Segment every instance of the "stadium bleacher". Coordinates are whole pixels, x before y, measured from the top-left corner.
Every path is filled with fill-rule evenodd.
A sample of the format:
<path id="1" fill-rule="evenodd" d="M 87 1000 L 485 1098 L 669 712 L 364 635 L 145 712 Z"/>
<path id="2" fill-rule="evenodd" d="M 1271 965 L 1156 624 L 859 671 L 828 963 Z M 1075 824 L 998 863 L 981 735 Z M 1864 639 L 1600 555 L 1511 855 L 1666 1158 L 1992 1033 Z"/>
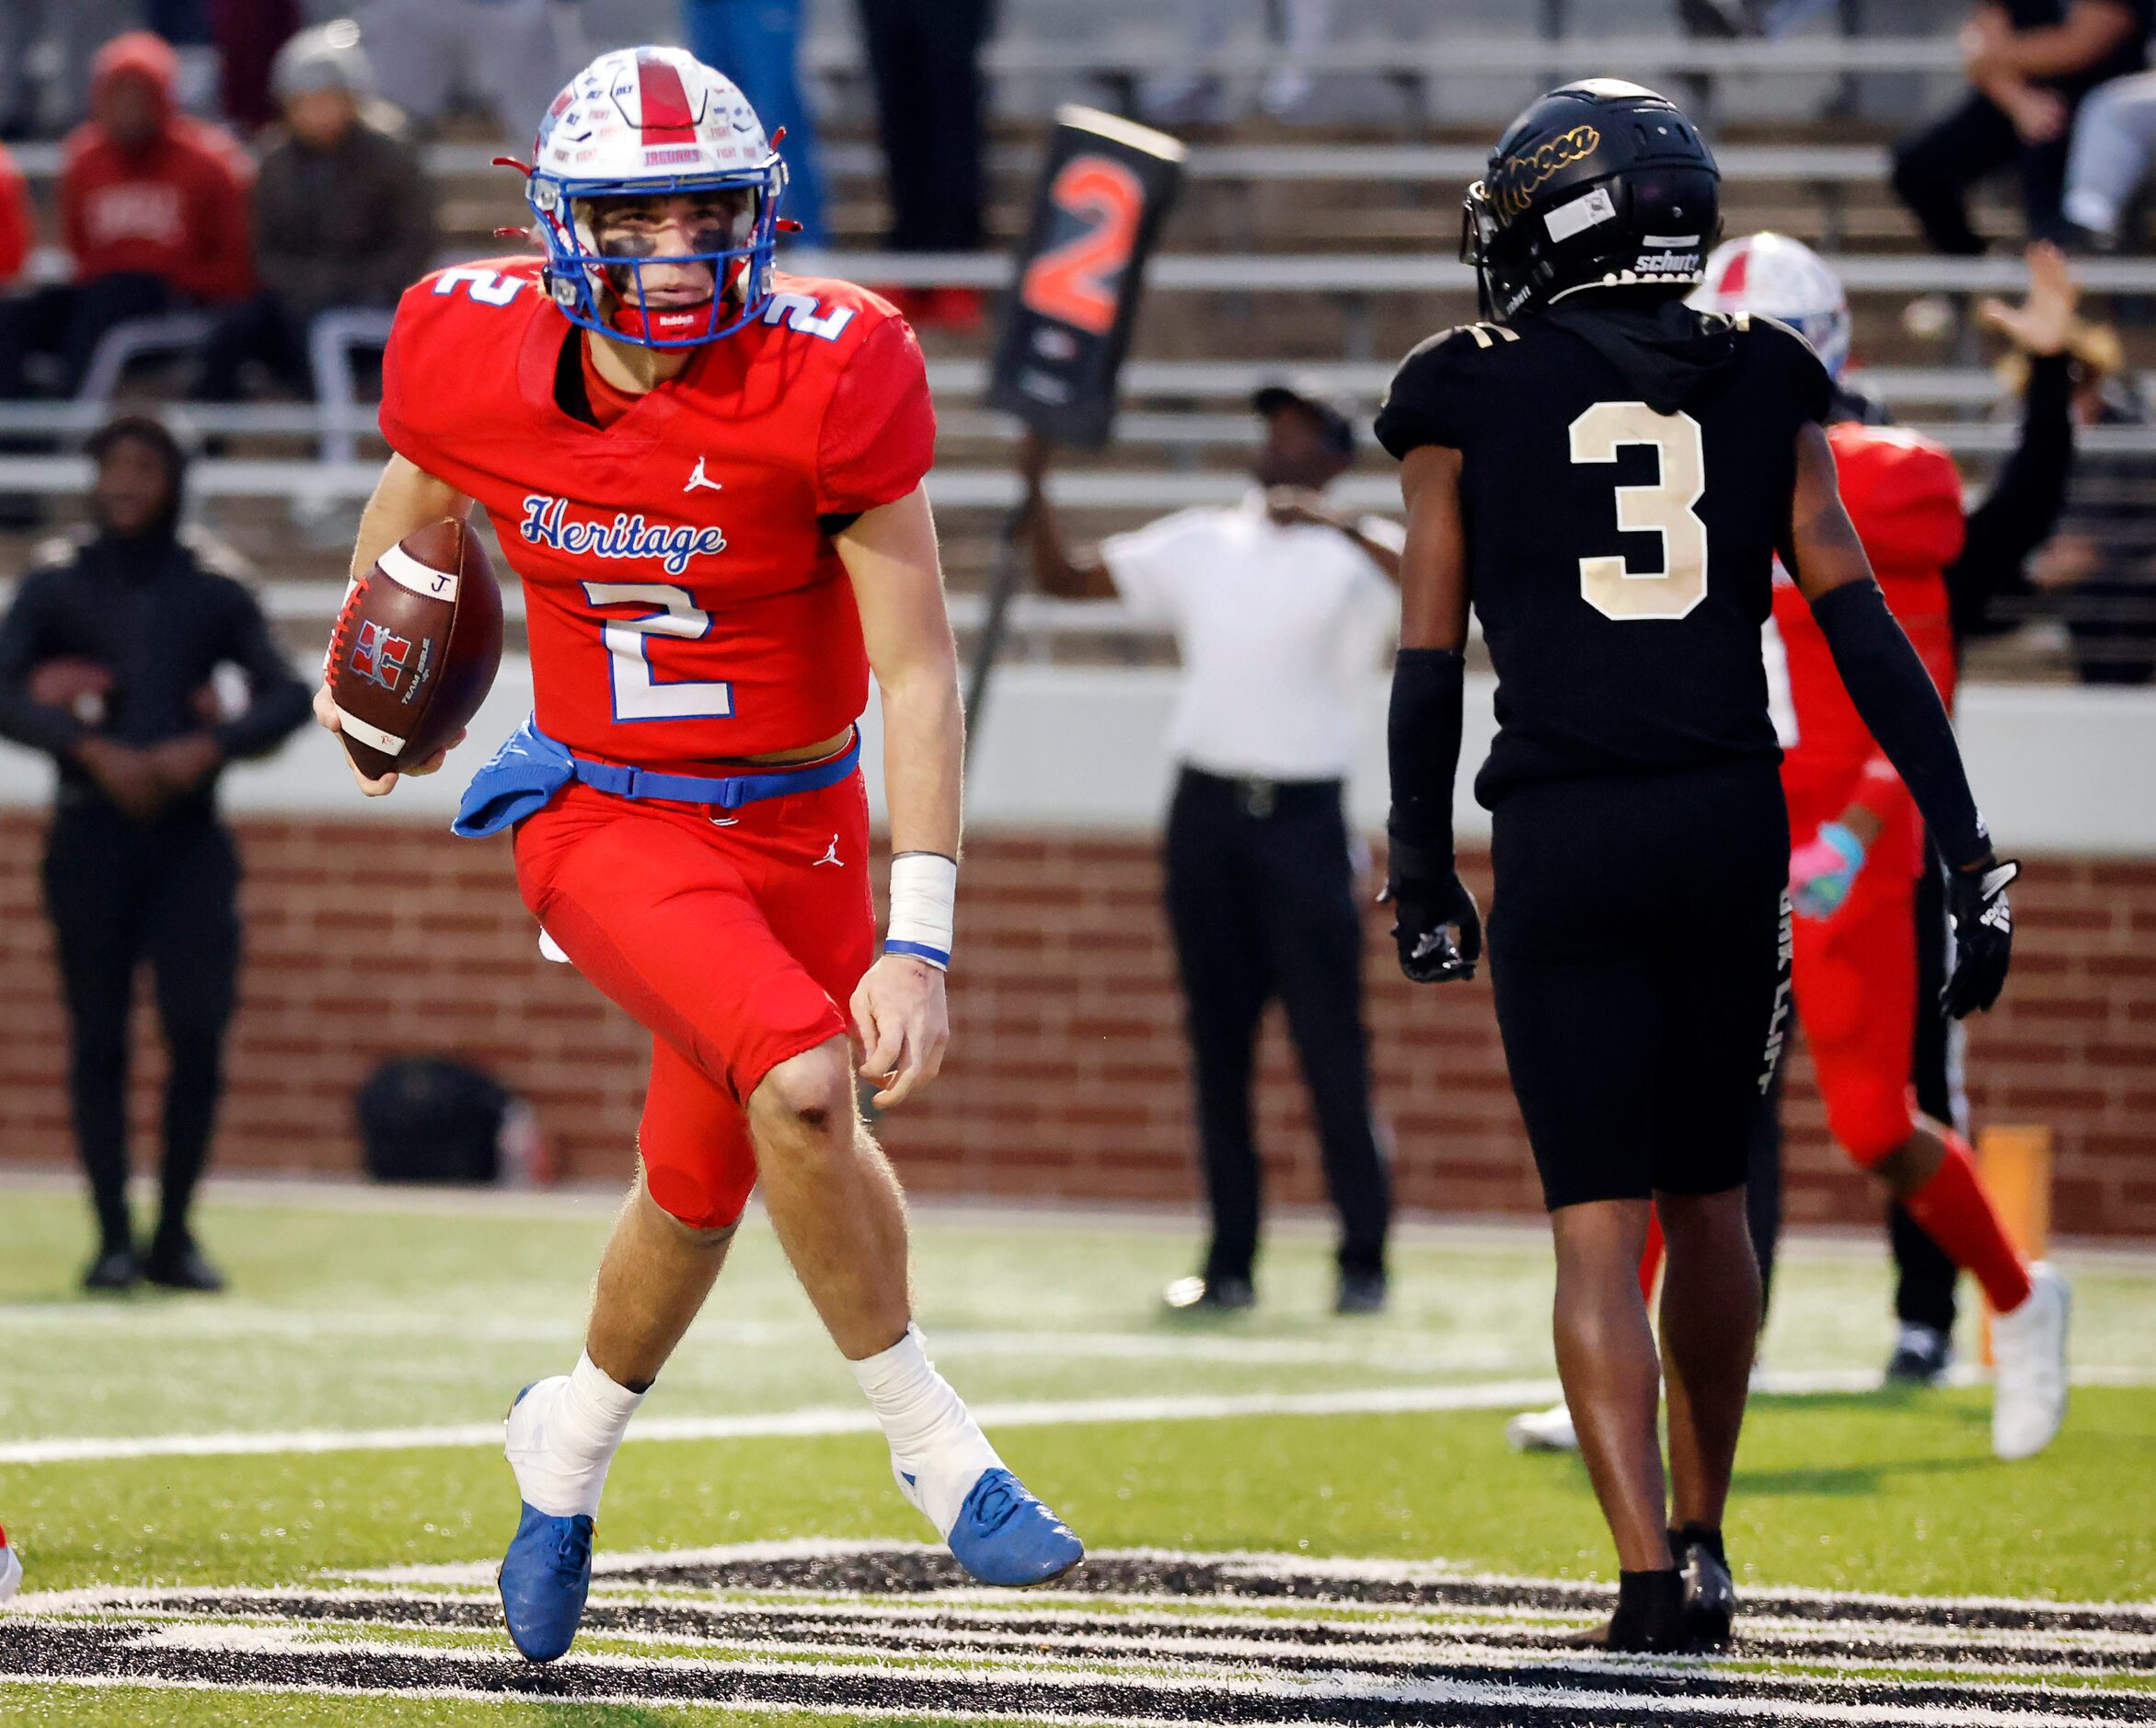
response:
<path id="1" fill-rule="evenodd" d="M 1471 276 L 1453 257 L 1456 194 L 1486 154 L 1491 107 L 1522 88 L 1585 68 L 1676 82 L 1720 121 L 1730 231 L 1776 225 L 1827 248 L 1850 289 L 1871 388 L 1902 419 L 1945 443 L 1978 483 L 2012 440 L 1966 312 L 1977 295 L 2015 292 L 2023 268 L 2008 248 L 1977 259 L 1928 256 L 1884 184 L 1887 144 L 1897 126 L 1948 87 L 1959 62 L 1949 35 L 1812 35 L 1764 43 L 1701 42 L 1658 29 L 1654 7 L 1573 8 L 1574 21 L 1619 33 L 1551 40 L 1514 21 L 1378 6 L 1307 63 L 1320 75 L 1396 86 L 1405 108 L 1288 126 L 1264 120 L 1193 129 L 1186 187 L 1151 271 L 1115 445 L 1069 461 L 1056 489 L 1082 532 L 1105 532 L 1184 504 L 1234 497 L 1252 432 L 1240 403 L 1257 384 L 1288 372 L 1373 406 L 1398 354 L 1429 330 L 1473 315 Z M 381 449 L 365 404 L 341 402 L 350 371 L 332 367 L 326 405 L 169 406 L 189 438 L 216 440 L 222 455 L 200 466 L 194 486 L 211 524 L 276 579 L 272 607 L 297 648 L 319 636 L 340 589 L 339 530 L 371 486 Z M 1169 42 L 1138 8 L 1107 6 L 1081 41 L 1055 7 L 1016 5 L 986 59 L 1003 121 L 990 153 L 992 234 L 1007 243 L 1022 225 L 1038 156 L 1038 120 L 1046 103 L 1073 95 L 1128 102 L 1141 75 L 1171 63 L 1228 80 L 1261 75 L 1278 57 L 1263 41 L 1231 40 L 1197 52 Z M 838 250 L 799 259 L 801 268 L 894 287 L 999 288 L 1009 276 L 1009 252 L 894 256 L 870 249 L 882 220 L 879 156 L 869 137 L 859 48 L 824 8 L 803 56 L 832 109 L 824 154 Z M 944 439 L 935 485 L 963 629 L 994 555 L 997 531 L 1017 491 L 1008 471 L 1013 423 L 984 409 L 986 332 L 928 333 Z M 501 252 L 494 230 L 524 213 L 492 143 L 470 135 L 434 141 L 424 156 L 442 209 L 445 262 Z M 0 435 L 44 437 L 63 453 L 6 460 L 6 490 L 49 498 L 63 516 L 86 471 L 68 450 L 104 410 L 96 403 L 0 404 Z M 1130 633 L 1121 624 L 1033 605 L 1019 623 L 1080 658 Z M 2156 259 L 2086 260 L 2079 274 L 2096 294 L 2156 298 Z M 1342 487 L 1345 502 L 1382 510 L 1397 498 L 1389 467 L 1372 455 Z M 2156 463 L 2156 428 L 2100 428 L 2087 447 Z M 1949 310 L 1944 338 L 1911 335 L 1903 316 L 1912 299 L 1937 295 Z M 50 187 L 58 147 L 42 144 L 17 152 L 33 187 Z M 2050 662 L 1990 648 L 1981 669 L 2026 674 Z M 2004 242 L 2013 219 L 1996 200 L 1977 218 Z M 1861 73 L 1871 95 L 1852 106 L 1844 82 Z M 130 379 L 129 393 L 167 394 L 156 377 Z M 2129 353 L 2150 357 L 2129 329 Z"/>

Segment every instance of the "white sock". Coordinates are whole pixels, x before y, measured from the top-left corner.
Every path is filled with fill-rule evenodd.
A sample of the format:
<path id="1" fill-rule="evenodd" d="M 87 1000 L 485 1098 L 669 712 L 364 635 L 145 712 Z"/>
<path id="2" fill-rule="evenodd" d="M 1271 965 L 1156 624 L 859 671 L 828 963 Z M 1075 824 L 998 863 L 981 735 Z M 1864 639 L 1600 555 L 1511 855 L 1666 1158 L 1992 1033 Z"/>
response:
<path id="1" fill-rule="evenodd" d="M 595 1515 L 610 1464 L 631 1418 L 646 1395 L 623 1388 L 598 1368 L 587 1354 L 582 1354 L 571 1375 L 537 1385 L 511 1413 L 507 1451 L 525 1501 L 549 1516 Z"/>
<path id="2" fill-rule="evenodd" d="M 887 1437 L 903 1490 L 947 1539 L 968 1492 L 985 1470 L 1000 1467 L 1001 1461 L 954 1389 L 939 1375 L 927 1356 L 919 1328 L 910 1323 L 900 1342 L 876 1355 L 849 1364 Z M 914 1478 L 909 1489 L 903 1478 Z"/>

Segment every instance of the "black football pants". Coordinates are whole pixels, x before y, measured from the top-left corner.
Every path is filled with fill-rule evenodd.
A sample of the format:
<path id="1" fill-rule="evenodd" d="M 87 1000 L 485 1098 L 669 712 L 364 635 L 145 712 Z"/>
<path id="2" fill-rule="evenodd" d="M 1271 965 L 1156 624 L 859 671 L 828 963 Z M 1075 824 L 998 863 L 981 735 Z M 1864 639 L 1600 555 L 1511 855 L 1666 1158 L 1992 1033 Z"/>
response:
<path id="1" fill-rule="evenodd" d="M 1171 803 L 1165 842 L 1167 904 L 1184 991 L 1203 1165 L 1212 1214 L 1212 1239 L 1205 1264 L 1206 1277 L 1251 1277 L 1260 1233 L 1262 1178 L 1252 1130 L 1252 1084 L 1259 1024 L 1269 1000 L 1279 997 L 1314 1106 L 1325 1179 L 1341 1223 L 1339 1262 L 1343 1273 L 1382 1272 L 1391 1206 L 1390 1183 L 1372 1112 L 1366 1031 L 1362 1012 L 1362 931 L 1339 782 L 1239 782 L 1185 768 Z"/>
<path id="2" fill-rule="evenodd" d="M 71 1029 L 69 1087 L 77 1143 L 106 1249 L 129 1242 L 127 1108 L 131 1010 L 136 970 L 147 959 L 169 1061 L 163 1119 L 161 1242 L 176 1246 L 184 1239 L 192 1192 L 205 1165 L 221 1085 L 221 1051 L 235 1004 L 239 943 L 236 895 L 239 870 L 231 838 L 211 812 L 198 808 L 146 824 L 133 823 L 107 806 L 62 808 L 49 835 L 44 884 Z"/>

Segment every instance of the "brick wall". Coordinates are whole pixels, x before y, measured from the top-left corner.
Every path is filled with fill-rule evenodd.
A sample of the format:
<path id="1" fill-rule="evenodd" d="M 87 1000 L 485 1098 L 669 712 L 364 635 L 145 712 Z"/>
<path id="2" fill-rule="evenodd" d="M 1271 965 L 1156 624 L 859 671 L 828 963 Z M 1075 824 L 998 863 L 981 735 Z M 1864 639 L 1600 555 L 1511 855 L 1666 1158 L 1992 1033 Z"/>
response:
<path id="1" fill-rule="evenodd" d="M 431 825 L 256 820 L 241 824 L 249 958 L 219 1150 L 223 1168 L 350 1169 L 357 1163 L 349 1100 L 356 1082 L 384 1053 L 442 1049 L 466 1054 L 530 1097 L 574 1176 L 624 1175 L 646 1060 L 643 1036 L 567 968 L 543 962 L 511 880 L 506 842 L 463 843 Z M 882 1129 L 916 1190 L 1159 1200 L 1192 1197 L 1185 1080 L 1151 844 L 1142 839 L 985 837 L 971 845 L 963 890 L 952 1054 L 940 1084 Z M 2156 1235 L 2156 863 L 2049 860 L 2035 863 L 2017 893 L 2017 964 L 2005 1004 L 1976 1028 L 1969 1067 L 1979 1118 L 2046 1121 L 2058 1129 L 2057 1217 L 2065 1232 Z M 1517 1211 L 1536 1204 L 1531 1171 L 1505 1077 L 1485 983 L 1413 993 L 1397 977 L 1376 915 L 1369 949 L 1380 1105 L 1396 1135 L 1403 1202 L 1432 1210 Z M 36 880 L 42 818 L 11 812 L 0 828 L 0 1158 L 46 1161 L 66 1157 L 61 1020 Z M 1802 1055 L 1791 1077 L 1789 1212 L 1799 1222 L 1874 1216 L 1867 1189 L 1827 1146 Z M 1270 1025 L 1262 1066 L 1261 1131 L 1278 1196 L 1320 1199 L 1308 1120 L 1277 1026 Z M 146 1144 L 157 1064 L 146 1018 L 134 1116 Z"/>

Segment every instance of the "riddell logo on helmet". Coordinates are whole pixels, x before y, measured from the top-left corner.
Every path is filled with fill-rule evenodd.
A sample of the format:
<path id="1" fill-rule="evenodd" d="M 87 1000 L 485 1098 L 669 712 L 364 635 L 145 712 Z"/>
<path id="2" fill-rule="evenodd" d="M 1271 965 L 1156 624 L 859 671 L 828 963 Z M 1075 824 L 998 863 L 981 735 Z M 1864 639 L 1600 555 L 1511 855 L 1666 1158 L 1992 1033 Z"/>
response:
<path id="1" fill-rule="evenodd" d="M 1584 123 L 1543 143 L 1531 152 L 1508 158 L 1499 167 L 1493 190 L 1497 208 L 1508 220 L 1525 213 L 1533 193 L 1562 169 L 1594 156 L 1601 142 L 1597 128 Z"/>

